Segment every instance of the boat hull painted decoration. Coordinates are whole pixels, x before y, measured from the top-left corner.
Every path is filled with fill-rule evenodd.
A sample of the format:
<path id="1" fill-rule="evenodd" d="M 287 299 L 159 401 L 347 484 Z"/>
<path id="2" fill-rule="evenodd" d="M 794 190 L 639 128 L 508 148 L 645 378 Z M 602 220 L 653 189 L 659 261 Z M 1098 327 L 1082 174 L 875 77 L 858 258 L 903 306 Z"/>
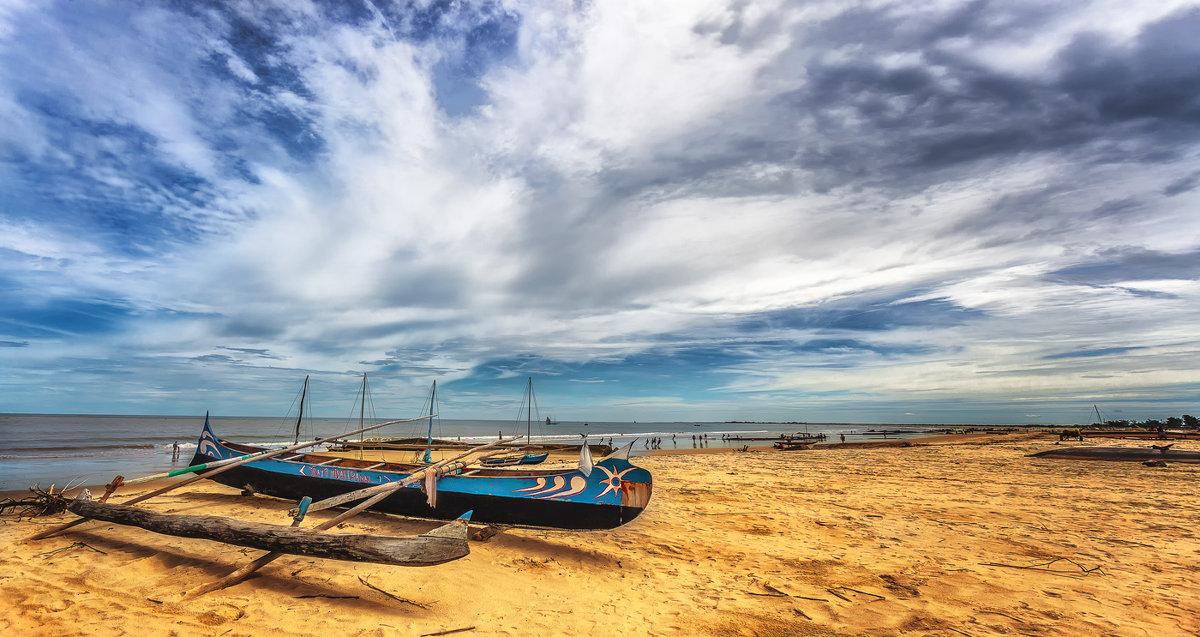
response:
<path id="1" fill-rule="evenodd" d="M 450 520 L 472 510 L 472 522 L 569 529 L 611 529 L 635 519 L 647 506 L 652 490 L 652 474 L 619 457 L 598 461 L 589 477 L 576 469 L 471 469 L 438 478 L 436 507 L 430 507 L 419 483 L 403 487 L 371 508 L 372 510 L 412 517 Z M 213 477 L 214 481 L 236 488 L 249 488 L 255 492 L 296 501 L 306 496 L 320 500 L 374 485 L 399 481 L 422 466 L 391 462 L 381 467 L 376 463 L 309 454 L 257 460 Z M 192 464 L 237 457 L 260 449 L 220 440 L 206 423 Z M 374 468 L 345 466 L 357 462 Z"/>

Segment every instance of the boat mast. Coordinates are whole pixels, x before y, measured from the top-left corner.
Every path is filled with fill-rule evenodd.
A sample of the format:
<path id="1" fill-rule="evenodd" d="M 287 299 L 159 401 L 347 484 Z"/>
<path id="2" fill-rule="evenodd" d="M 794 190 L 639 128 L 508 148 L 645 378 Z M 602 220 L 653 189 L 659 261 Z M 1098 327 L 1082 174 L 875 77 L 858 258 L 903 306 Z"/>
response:
<path id="1" fill-rule="evenodd" d="M 309 379 L 307 374 L 302 389 L 302 394 L 300 400 L 299 412 L 295 428 L 295 439 L 294 444 L 298 443 L 302 418 L 303 418 L 307 387 Z"/>
<path id="2" fill-rule="evenodd" d="M 360 407 L 360 428 L 364 427 L 365 413 L 365 396 L 367 388 L 367 374 L 364 372 L 362 383 Z M 360 460 L 363 459 L 363 455 L 365 439 L 365 432 L 360 434 L 360 444 L 359 448 L 360 456 Z"/>
<path id="3" fill-rule="evenodd" d="M 531 440 L 530 433 L 531 435 L 531 409 L 533 400 L 532 377 L 530 376 L 528 380 L 528 390 L 527 413 L 527 428 L 526 443 L 529 444 Z"/>
<path id="4" fill-rule="evenodd" d="M 433 418 L 431 417 L 429 420 L 427 439 L 427 447 L 423 456 L 422 461 L 426 463 L 432 462 L 431 452 L 432 442 L 432 428 Z M 434 380 L 432 386 L 430 402 L 430 409 L 429 413 L 432 417 L 435 413 L 436 393 L 436 380 Z"/>
<path id="5" fill-rule="evenodd" d="M 1098 409 L 1098 406 L 1094 404 L 1093 406 L 1098 420 L 1097 424 L 1103 426 L 1104 422 Z"/>

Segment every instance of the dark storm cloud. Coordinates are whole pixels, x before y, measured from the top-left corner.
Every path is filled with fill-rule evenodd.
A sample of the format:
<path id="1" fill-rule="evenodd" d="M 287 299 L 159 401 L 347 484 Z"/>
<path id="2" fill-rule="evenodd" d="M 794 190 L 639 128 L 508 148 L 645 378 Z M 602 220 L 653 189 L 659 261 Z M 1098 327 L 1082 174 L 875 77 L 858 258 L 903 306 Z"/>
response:
<path id="1" fill-rule="evenodd" d="M 582 306 L 625 306 L 630 298 L 676 288 L 711 275 L 707 260 L 682 255 L 677 267 L 620 278 L 597 279 L 606 247 L 639 231 L 645 206 L 682 195 L 701 197 L 791 196 L 801 192 L 837 193 L 849 210 L 860 195 L 905 196 L 958 179 L 970 179 L 1027 158 L 1054 157 L 1064 172 L 1059 179 L 1000 194 L 995 201 L 963 215 L 943 232 L 975 238 L 985 247 L 1072 234 L 1083 218 L 1128 218 L 1143 213 L 1152 200 L 1147 193 L 1131 193 L 1080 211 L 1054 202 L 1084 181 L 1088 171 L 1113 163 L 1163 164 L 1180 159 L 1200 138 L 1200 40 L 1183 34 L 1200 32 L 1200 10 L 1181 11 L 1148 25 L 1128 44 L 1088 31 L 1072 37 L 1035 72 L 1016 73 L 972 55 L 980 47 L 1016 43 L 1037 34 L 1047 22 L 1073 10 L 1070 5 L 1038 6 L 975 2 L 947 11 L 925 10 L 909 16 L 892 7 L 851 9 L 820 23 L 804 22 L 791 34 L 793 45 L 759 73 L 762 85 L 803 83 L 782 93 L 763 93 L 634 157 L 614 156 L 594 176 L 601 196 L 581 198 L 573 185 L 537 163 L 522 165 L 521 174 L 535 183 L 540 194 L 526 218 L 520 250 L 530 258 L 512 292 L 551 303 L 565 293 Z M 721 41 L 751 50 L 780 33 L 781 24 L 767 21 L 748 31 L 737 20 L 720 34 Z M 1192 189 L 1195 180 L 1180 180 L 1166 189 L 1168 195 Z M 696 30 L 705 34 L 717 28 L 701 23 Z M 863 216 L 889 214 L 877 207 Z M 747 166 L 769 166 L 772 170 L 746 170 Z"/>
<path id="2" fill-rule="evenodd" d="M 1200 137 L 1200 67 L 1194 63 L 1200 53 L 1198 40 L 1181 35 L 1200 31 L 1200 10 L 1183 11 L 1146 27 L 1129 48 L 1097 34 L 1080 34 L 1059 53 L 1053 65 L 1037 77 L 1024 77 L 988 67 L 945 46 L 947 38 L 963 38 L 980 45 L 1009 38 L 1040 23 L 1046 10 L 979 2 L 942 18 L 927 28 L 909 28 L 888 18 L 891 10 L 848 12 L 804 34 L 817 34 L 811 44 L 832 47 L 854 44 L 853 53 L 834 62 L 813 61 L 805 66 L 812 82 L 792 96 L 797 117 L 818 123 L 810 130 L 828 141 L 829 147 L 801 149 L 800 158 L 806 165 L 851 179 L 885 175 L 904 180 L 966 163 L 1049 151 L 1098 153 L 1093 161 L 1108 161 L 1118 142 L 1133 144 L 1121 147 L 1121 158 L 1153 162 L 1168 159 Z M 919 54 L 920 63 L 884 65 L 882 58 L 889 53 Z M 986 24 L 1005 24 L 1003 32 L 979 26 Z"/>
<path id="3" fill-rule="evenodd" d="M 1095 33 L 1083 33 L 1066 43 L 1046 68 L 1035 74 L 1017 74 L 982 63 L 970 54 L 975 47 L 1017 41 L 1037 30 L 1053 14 L 1070 10 L 1070 6 L 1049 7 L 975 2 L 940 15 L 903 16 L 894 7 L 850 9 L 820 24 L 804 23 L 793 34 L 795 45 L 761 75 L 766 79 L 807 78 L 801 87 L 751 104 L 709 127 L 689 131 L 686 140 L 667 141 L 645 165 L 613 167 L 605 176 L 613 193 L 643 193 L 689 182 L 702 184 L 710 175 L 731 192 L 750 190 L 761 192 L 793 191 L 799 182 L 822 191 L 851 184 L 907 190 L 923 188 L 973 164 L 1041 153 L 1061 153 L 1091 163 L 1131 160 L 1150 163 L 1169 161 L 1200 138 L 1200 39 L 1183 34 L 1200 32 L 1200 10 L 1181 11 L 1148 26 L 1127 46 Z M 757 184 L 728 172 L 750 159 L 814 173 L 798 181 L 785 170 L 776 180 Z M 736 28 L 722 37 L 743 38 Z M 906 55 L 904 63 L 888 59 L 894 55 Z M 750 47 L 763 37 L 756 33 Z"/>

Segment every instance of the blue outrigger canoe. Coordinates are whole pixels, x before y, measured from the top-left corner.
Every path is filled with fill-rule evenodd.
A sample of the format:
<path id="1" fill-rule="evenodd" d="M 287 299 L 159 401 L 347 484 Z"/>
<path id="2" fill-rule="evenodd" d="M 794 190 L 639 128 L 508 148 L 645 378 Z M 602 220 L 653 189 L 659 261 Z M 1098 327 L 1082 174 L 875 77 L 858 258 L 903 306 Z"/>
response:
<path id="1" fill-rule="evenodd" d="M 430 507 L 419 484 L 403 487 L 371 508 L 375 511 L 428 519 L 454 519 L 471 510 L 473 522 L 565 529 L 612 529 L 635 519 L 648 504 L 652 490 L 651 473 L 630 463 L 620 451 L 595 463 L 589 476 L 579 469 L 497 469 L 468 467 L 437 479 L 436 507 Z M 296 501 L 306 496 L 320 500 L 375 485 L 396 482 L 421 469 L 422 465 L 376 462 L 310 453 L 296 452 L 245 464 L 210 478 L 220 484 Z M 260 447 L 229 442 L 218 438 L 206 422 L 191 465 L 238 457 L 264 450 Z"/>
<path id="2" fill-rule="evenodd" d="M 496 458 L 485 458 L 480 461 L 481 464 L 488 466 L 528 465 L 543 463 L 549 456 L 548 452 L 539 454 L 535 453 L 526 453 L 522 455 Z"/>

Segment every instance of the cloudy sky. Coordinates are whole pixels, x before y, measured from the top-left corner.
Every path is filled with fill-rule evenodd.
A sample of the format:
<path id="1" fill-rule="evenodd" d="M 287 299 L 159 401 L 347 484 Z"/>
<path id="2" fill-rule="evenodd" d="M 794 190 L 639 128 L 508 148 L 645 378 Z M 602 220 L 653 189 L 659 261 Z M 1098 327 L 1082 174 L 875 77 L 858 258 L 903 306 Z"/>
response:
<path id="1" fill-rule="evenodd" d="M 344 416 L 365 371 L 381 416 L 415 416 L 430 382 L 439 380 L 443 417 L 513 417 L 527 376 L 534 376 L 542 410 L 564 420 L 786 420 L 856 422 L 1086 422 L 1093 403 L 1113 417 L 1142 418 L 1200 412 L 1200 24 L 1200 7 L 1187 2 L 756 2 L 715 0 L 560 2 L 69 2 L 0 0 L 0 412 L 281 415 L 309 373 L 319 415 Z"/>

